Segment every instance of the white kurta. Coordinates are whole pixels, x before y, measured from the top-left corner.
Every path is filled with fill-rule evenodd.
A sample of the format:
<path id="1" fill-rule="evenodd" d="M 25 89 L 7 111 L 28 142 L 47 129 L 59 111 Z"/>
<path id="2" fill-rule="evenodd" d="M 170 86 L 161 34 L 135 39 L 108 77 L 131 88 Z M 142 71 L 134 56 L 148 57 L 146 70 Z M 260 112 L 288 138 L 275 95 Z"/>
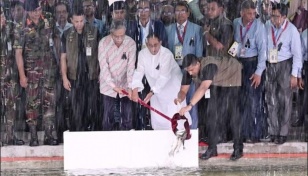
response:
<path id="1" fill-rule="evenodd" d="M 176 98 L 181 86 L 182 73 L 171 52 L 165 47 L 161 46 L 160 51 L 156 55 L 152 55 L 147 48 L 142 49 L 139 53 L 137 68 L 134 73 L 133 78 L 132 85 L 132 89 L 138 88 L 138 92 L 139 91 L 143 90 L 144 86 L 142 83 L 142 79 L 144 74 L 154 94 L 150 99 L 151 106 L 171 118 L 173 117 L 173 115 L 179 111 L 179 107 L 173 103 L 175 98 Z M 152 128 L 155 130 L 165 130 L 172 129 L 171 122 L 158 114 L 152 111 L 151 112 L 151 118 Z M 191 125 L 191 118 L 188 112 L 185 115 Z M 179 129 L 182 129 L 184 123 L 178 122 Z M 186 106 L 186 100 L 184 100 L 180 106 Z"/>

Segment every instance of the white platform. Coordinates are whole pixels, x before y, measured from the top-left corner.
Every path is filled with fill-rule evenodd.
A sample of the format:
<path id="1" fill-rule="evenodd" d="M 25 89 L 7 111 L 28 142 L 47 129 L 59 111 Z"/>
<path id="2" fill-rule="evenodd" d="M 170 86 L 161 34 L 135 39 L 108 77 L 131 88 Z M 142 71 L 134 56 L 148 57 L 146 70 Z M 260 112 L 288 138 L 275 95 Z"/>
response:
<path id="1" fill-rule="evenodd" d="M 185 141 L 185 149 L 181 148 L 181 150 L 173 156 L 169 156 L 172 146 L 176 139 L 176 137 L 171 130 L 165 130 L 163 131 L 138 131 L 88 132 L 64 132 L 64 170 L 81 169 L 119 168 L 135 168 L 158 167 L 198 167 L 199 164 L 198 159 L 198 130 L 191 130 L 192 138 Z"/>

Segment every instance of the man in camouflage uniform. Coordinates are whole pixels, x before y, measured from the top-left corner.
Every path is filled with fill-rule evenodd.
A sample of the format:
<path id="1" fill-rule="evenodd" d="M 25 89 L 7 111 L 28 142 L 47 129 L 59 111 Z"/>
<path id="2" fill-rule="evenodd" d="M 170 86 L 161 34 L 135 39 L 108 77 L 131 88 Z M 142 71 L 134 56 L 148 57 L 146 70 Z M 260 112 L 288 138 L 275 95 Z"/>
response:
<path id="1" fill-rule="evenodd" d="M 26 115 L 27 119 L 26 121 L 29 126 L 31 135 L 30 146 L 39 146 L 37 135 L 37 119 L 41 114 L 43 117 L 43 122 L 45 130 L 44 145 L 58 145 L 58 141 L 52 137 L 52 130 L 54 125 L 55 109 L 55 77 L 57 68 L 56 61 L 52 54 L 51 44 L 54 43 L 49 40 L 52 38 L 52 14 L 48 13 L 42 14 L 42 10 L 37 0 L 25 0 L 25 9 L 28 15 L 25 23 L 20 26 L 15 28 L 15 41 L 14 45 L 17 63 L 20 79 L 20 85 L 25 88 L 26 96 Z"/>
<path id="2" fill-rule="evenodd" d="M 14 60 L 13 54 L 12 43 L 13 33 L 11 32 L 13 28 L 13 23 L 6 20 L 2 7 L 1 8 L 1 33 L 0 46 L 1 50 L 0 55 L 0 94 L 1 114 L 1 121 L 4 120 L 5 127 L 6 131 L 6 138 L 4 142 L 8 145 L 23 145 L 24 141 L 17 139 L 14 134 L 14 124 L 16 117 L 16 101 L 19 96 L 20 87 L 17 83 L 18 79 L 17 69 L 16 64 Z"/>

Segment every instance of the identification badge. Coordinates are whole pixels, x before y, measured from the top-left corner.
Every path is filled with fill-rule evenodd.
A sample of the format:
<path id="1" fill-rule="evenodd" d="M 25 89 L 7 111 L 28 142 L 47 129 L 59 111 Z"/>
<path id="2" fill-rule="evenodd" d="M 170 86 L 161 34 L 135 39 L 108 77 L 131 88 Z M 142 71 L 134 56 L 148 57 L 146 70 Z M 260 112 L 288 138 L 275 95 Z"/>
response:
<path id="1" fill-rule="evenodd" d="M 234 57 L 237 55 L 237 52 L 239 44 L 236 42 L 234 42 L 231 46 L 229 50 L 228 49 L 228 54 L 229 54 Z"/>
<path id="2" fill-rule="evenodd" d="M 205 97 L 204 95 L 205 99 L 209 99 L 210 97 L 210 89 L 207 89 L 205 93 Z"/>
<path id="3" fill-rule="evenodd" d="M 269 63 L 278 63 L 278 53 L 277 49 L 272 49 L 269 51 L 269 55 L 268 59 Z"/>
<path id="4" fill-rule="evenodd" d="M 246 48 L 245 50 L 245 48 L 241 48 L 240 55 L 241 57 L 245 57 Z"/>
<path id="5" fill-rule="evenodd" d="M 12 43 L 11 42 L 7 42 L 8 51 L 12 51 Z"/>
<path id="6" fill-rule="evenodd" d="M 91 47 L 86 47 L 86 56 L 91 56 L 92 54 L 92 52 Z"/>
<path id="7" fill-rule="evenodd" d="M 182 60 L 183 59 L 182 54 L 183 46 L 181 45 L 175 45 L 175 59 L 178 60 Z"/>
<path id="8" fill-rule="evenodd" d="M 52 47 L 54 44 L 52 38 L 49 38 L 49 45 Z"/>

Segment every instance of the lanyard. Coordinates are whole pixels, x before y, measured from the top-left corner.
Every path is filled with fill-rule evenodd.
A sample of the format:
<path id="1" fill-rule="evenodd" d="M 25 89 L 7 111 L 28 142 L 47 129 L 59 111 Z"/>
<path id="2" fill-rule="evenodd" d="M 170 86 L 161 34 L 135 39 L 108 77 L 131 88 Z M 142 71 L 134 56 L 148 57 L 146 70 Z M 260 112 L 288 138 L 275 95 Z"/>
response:
<path id="1" fill-rule="evenodd" d="M 187 23 L 184 28 L 183 35 L 182 37 L 179 32 L 178 27 L 176 27 L 176 28 L 178 39 L 183 46 L 184 37 L 186 32 Z"/>
<path id="2" fill-rule="evenodd" d="M 276 47 L 277 42 L 280 38 L 282 33 L 284 32 L 288 25 L 288 21 L 286 21 L 286 24 L 284 28 L 280 34 L 279 35 L 277 39 L 277 41 L 274 33 L 274 29 L 272 26 L 271 30 L 272 28 L 272 40 L 275 47 Z"/>
<path id="3" fill-rule="evenodd" d="M 253 21 L 247 25 L 247 27 L 244 37 L 242 34 L 242 28 L 244 27 L 240 26 L 240 33 L 241 39 L 241 43 L 243 43 L 243 41 L 246 36 L 246 35 L 251 27 L 254 21 Z"/>

